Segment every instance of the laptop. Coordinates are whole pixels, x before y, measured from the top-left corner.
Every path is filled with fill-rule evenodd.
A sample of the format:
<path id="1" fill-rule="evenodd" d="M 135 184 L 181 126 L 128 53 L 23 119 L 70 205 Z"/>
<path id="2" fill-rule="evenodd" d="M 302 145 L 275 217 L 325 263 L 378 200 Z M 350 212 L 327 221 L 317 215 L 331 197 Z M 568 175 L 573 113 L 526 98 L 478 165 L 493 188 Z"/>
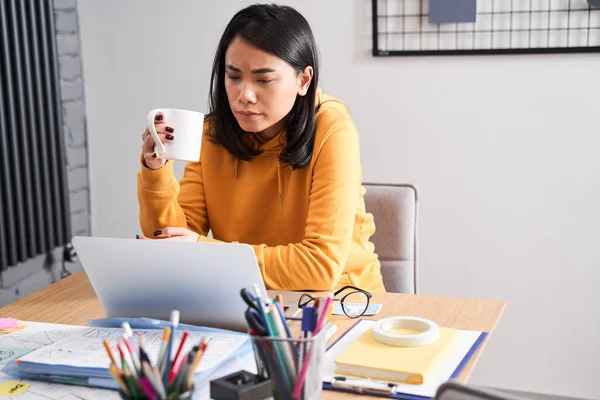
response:
<path id="1" fill-rule="evenodd" d="M 143 240 L 120 238 L 84 237 L 79 236 L 72 239 L 72 243 L 107 317 L 144 317 L 169 320 L 172 309 L 179 310 L 181 323 L 247 332 L 244 312 L 247 306 L 240 296 L 241 289 L 258 285 L 262 295 L 267 295 L 253 248 L 246 244 L 183 242 L 156 240 Z"/>

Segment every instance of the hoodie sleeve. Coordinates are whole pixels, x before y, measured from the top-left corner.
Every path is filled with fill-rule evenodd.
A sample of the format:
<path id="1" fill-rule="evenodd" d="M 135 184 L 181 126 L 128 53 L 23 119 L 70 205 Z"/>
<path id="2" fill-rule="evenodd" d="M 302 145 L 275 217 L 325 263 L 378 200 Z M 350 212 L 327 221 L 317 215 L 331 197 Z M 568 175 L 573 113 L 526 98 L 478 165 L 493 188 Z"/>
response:
<path id="1" fill-rule="evenodd" d="M 330 290 L 336 287 L 342 275 L 349 253 L 351 243 L 362 179 L 361 171 L 358 134 L 353 122 L 348 118 L 343 118 L 330 127 L 323 140 L 315 144 L 314 157 L 314 166 L 304 238 L 301 242 L 277 246 L 253 245 L 266 288 L 278 290 Z M 202 237 L 202 240 L 213 240 Z"/>
<path id="2" fill-rule="evenodd" d="M 168 226 L 185 227 L 205 236 L 209 230 L 209 226 L 204 191 L 202 167 L 201 162 L 190 162 L 186 165 L 183 177 L 179 184 L 173 173 L 173 162 L 169 161 L 161 168 L 153 170 L 145 166 L 143 154 L 141 160 L 142 168 L 138 175 L 138 198 L 140 209 L 140 223 L 144 236 L 153 237 L 153 232 Z"/>

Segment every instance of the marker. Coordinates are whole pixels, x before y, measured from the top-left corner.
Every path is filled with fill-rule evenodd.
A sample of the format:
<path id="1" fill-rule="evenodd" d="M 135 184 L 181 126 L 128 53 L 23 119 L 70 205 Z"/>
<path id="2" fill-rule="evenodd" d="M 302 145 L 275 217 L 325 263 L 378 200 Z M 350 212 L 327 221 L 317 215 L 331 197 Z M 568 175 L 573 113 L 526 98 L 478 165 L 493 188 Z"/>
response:
<path id="1" fill-rule="evenodd" d="M 165 369 L 163 372 L 163 384 L 166 389 L 169 385 L 169 380 L 172 363 L 171 357 L 174 338 L 179 321 L 180 314 L 178 310 L 173 310 L 171 313 L 171 333 L 167 347 L 166 354 L 165 365 Z"/>

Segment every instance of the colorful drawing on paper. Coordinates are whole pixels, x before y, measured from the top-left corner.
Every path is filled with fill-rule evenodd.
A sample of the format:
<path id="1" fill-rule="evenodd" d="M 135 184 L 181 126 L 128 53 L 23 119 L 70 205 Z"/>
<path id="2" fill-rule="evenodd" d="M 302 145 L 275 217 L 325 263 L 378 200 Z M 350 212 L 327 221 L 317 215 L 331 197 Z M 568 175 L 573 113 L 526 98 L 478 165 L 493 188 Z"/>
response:
<path id="1" fill-rule="evenodd" d="M 8 349 L 0 348 L 0 364 L 5 364 L 26 354 L 33 350 L 34 349 Z"/>

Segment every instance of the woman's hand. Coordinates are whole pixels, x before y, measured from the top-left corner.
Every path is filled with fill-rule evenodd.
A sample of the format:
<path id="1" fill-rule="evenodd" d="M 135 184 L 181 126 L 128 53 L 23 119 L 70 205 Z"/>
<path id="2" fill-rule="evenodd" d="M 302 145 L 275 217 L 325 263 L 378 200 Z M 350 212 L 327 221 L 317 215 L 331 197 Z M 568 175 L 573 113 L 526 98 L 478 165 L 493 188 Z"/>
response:
<path id="1" fill-rule="evenodd" d="M 154 150 L 155 144 L 156 144 L 148 128 L 146 128 L 142 135 L 142 150 L 147 168 L 153 169 L 160 169 L 166 162 L 166 160 L 158 158 Z M 158 135 L 163 143 L 173 141 L 174 139 L 174 129 L 168 125 L 164 120 L 164 114 L 158 113 L 155 118 L 154 122 Z"/>
<path id="2" fill-rule="evenodd" d="M 178 227 L 167 227 L 160 230 L 154 231 L 154 239 L 170 240 L 175 241 L 184 241 L 197 242 L 200 235 L 197 233 L 186 228 Z M 145 237 L 144 235 L 138 235 L 139 239 L 151 240 L 152 238 Z"/>

